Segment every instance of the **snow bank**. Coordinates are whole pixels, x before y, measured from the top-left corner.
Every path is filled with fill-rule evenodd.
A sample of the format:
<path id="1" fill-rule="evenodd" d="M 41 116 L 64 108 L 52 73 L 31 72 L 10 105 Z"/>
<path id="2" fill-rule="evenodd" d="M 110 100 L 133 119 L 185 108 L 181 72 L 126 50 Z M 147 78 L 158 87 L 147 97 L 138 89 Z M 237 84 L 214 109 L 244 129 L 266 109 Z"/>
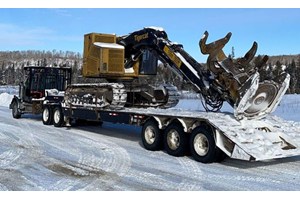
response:
<path id="1" fill-rule="evenodd" d="M 0 96 L 0 106 L 8 107 L 14 95 L 6 93 L 1 93 Z"/>
<path id="2" fill-rule="evenodd" d="M 279 116 L 287 120 L 295 121 L 300 122 L 300 95 L 294 94 L 287 94 L 289 95 L 284 95 L 282 100 L 277 108 L 274 112 L 273 115 Z"/>
<path id="3" fill-rule="evenodd" d="M 0 86 L 0 94 L 3 93 L 13 94 L 17 95 L 18 94 L 19 86 L 16 86 L 6 85 L 4 86 Z"/>

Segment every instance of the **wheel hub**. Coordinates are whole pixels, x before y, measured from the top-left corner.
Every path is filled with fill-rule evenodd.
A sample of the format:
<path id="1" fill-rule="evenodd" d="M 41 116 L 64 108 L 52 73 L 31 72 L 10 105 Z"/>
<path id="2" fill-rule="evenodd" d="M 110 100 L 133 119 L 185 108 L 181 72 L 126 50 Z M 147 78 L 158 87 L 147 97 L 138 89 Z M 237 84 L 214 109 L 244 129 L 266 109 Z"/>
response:
<path id="1" fill-rule="evenodd" d="M 204 156 L 208 153 L 209 149 L 209 144 L 208 140 L 206 136 L 200 133 L 199 134 L 198 133 L 194 139 L 194 148 L 198 155 L 203 156 Z"/>
<path id="2" fill-rule="evenodd" d="M 148 144 L 153 144 L 155 140 L 155 132 L 153 128 L 151 127 L 147 127 L 145 131 L 145 139 Z"/>
<path id="3" fill-rule="evenodd" d="M 60 113 L 57 109 L 54 114 L 54 119 L 56 123 L 58 123 L 60 119 Z"/>
<path id="4" fill-rule="evenodd" d="M 49 117 L 49 110 L 47 109 L 45 109 L 43 113 L 43 117 L 44 121 L 47 121 Z"/>
<path id="5" fill-rule="evenodd" d="M 179 147 L 180 143 L 180 139 L 179 134 L 176 130 L 171 130 L 168 134 L 167 140 L 168 146 L 171 148 L 169 149 L 175 150 Z"/>

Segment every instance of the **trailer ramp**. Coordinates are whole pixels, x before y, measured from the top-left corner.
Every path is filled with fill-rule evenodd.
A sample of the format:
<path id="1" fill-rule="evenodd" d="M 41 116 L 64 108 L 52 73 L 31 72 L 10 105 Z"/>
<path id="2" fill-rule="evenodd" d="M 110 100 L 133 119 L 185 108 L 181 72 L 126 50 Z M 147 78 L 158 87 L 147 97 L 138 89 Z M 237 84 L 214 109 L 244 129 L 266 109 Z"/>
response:
<path id="1" fill-rule="evenodd" d="M 218 113 L 218 119 L 208 119 L 216 128 L 221 136 L 226 137 L 234 143 L 233 149 L 230 153 L 225 147 L 220 140 L 217 140 L 217 146 L 225 152 L 229 156 L 233 158 L 245 160 L 265 160 L 279 158 L 290 157 L 300 155 L 300 123 L 296 122 L 287 121 L 275 116 L 268 116 L 267 118 L 259 120 L 249 120 L 237 121 L 230 116 L 222 116 Z M 224 125 L 222 119 L 226 120 Z"/>

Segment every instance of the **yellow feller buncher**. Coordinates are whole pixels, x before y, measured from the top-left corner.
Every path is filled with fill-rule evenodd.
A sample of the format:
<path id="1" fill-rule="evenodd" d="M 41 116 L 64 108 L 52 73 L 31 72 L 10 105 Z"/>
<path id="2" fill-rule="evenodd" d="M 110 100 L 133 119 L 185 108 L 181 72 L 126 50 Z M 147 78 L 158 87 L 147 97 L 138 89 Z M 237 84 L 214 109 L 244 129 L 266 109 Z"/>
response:
<path id="1" fill-rule="evenodd" d="M 123 36 L 117 36 L 113 34 L 107 34 L 91 33 L 84 36 L 83 77 L 106 78 L 106 83 L 92 84 L 79 84 L 68 87 L 66 94 L 66 103 L 70 105 L 100 107 L 120 108 L 125 107 L 150 107 L 169 108 L 176 105 L 179 97 L 177 88 L 171 84 L 151 85 L 140 78 L 157 75 L 158 60 L 168 67 L 184 80 L 194 85 L 195 91 L 201 94 L 204 106 L 207 111 L 219 111 L 225 100 L 234 108 L 234 114 L 237 119 L 248 118 L 260 118 L 273 111 L 277 106 L 281 98 L 289 86 L 289 76 L 286 72 L 271 80 L 260 80 L 259 69 L 268 60 L 267 56 L 263 57 L 259 66 L 253 66 L 250 62 L 254 58 L 258 44 L 254 42 L 252 48 L 241 58 L 235 60 L 226 56 L 222 49 L 230 39 L 232 33 L 228 33 L 224 38 L 206 45 L 208 35 L 206 31 L 199 42 L 201 52 L 208 55 L 206 66 L 201 65 L 184 50 L 182 45 L 170 41 L 162 28 L 149 27 Z"/>

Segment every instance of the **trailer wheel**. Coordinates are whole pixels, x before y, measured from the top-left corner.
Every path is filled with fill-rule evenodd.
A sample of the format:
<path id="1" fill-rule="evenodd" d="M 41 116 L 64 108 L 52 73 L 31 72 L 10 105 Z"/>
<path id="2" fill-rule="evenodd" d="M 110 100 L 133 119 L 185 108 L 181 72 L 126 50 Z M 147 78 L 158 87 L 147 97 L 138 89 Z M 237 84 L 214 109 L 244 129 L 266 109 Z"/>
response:
<path id="1" fill-rule="evenodd" d="M 209 130 L 201 126 L 194 129 L 191 134 L 190 141 L 190 150 L 193 157 L 196 160 L 203 163 L 210 163 L 216 161 L 217 148 L 216 146 L 214 137 L 212 132 Z"/>
<path id="2" fill-rule="evenodd" d="M 13 118 L 18 119 L 21 117 L 21 113 L 18 107 L 19 107 L 18 104 L 19 104 L 18 101 L 15 100 L 12 107 L 12 114 Z"/>
<path id="3" fill-rule="evenodd" d="M 53 124 L 53 113 L 52 115 L 53 109 L 52 111 L 51 107 L 47 106 L 45 106 L 43 110 L 42 116 L 42 120 L 44 125 L 49 125 Z"/>
<path id="4" fill-rule="evenodd" d="M 187 136 L 182 127 L 181 124 L 177 123 L 172 123 L 165 129 L 164 136 L 164 147 L 168 154 L 175 156 L 183 156 L 186 152 L 188 140 L 187 141 Z"/>
<path id="5" fill-rule="evenodd" d="M 145 149 L 153 151 L 161 150 L 162 147 L 163 135 L 158 127 L 157 122 L 156 122 L 153 120 L 148 120 L 143 126 L 141 135 L 142 139 L 142 142 L 145 148 Z"/>
<path id="6" fill-rule="evenodd" d="M 55 107 L 55 108 L 53 112 L 53 123 L 55 127 L 59 127 L 63 126 L 64 121 L 64 117 L 62 111 L 60 107 Z"/>

